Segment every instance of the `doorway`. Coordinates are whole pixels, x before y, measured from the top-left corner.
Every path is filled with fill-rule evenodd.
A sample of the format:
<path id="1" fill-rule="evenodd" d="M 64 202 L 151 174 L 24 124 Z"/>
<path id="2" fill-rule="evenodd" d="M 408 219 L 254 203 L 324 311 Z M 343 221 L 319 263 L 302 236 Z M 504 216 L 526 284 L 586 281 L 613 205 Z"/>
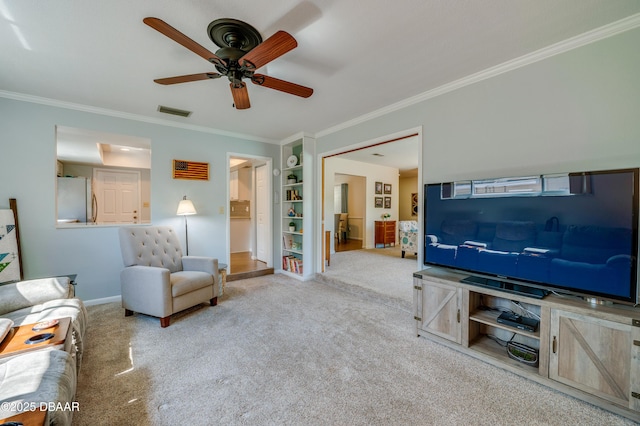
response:
<path id="1" fill-rule="evenodd" d="M 229 252 L 227 281 L 231 281 L 241 279 L 273 273 L 272 250 L 271 210 L 270 198 L 271 190 L 271 159 L 229 154 L 229 194 L 228 217 L 229 223 L 228 230 Z"/>
<path id="2" fill-rule="evenodd" d="M 412 220 L 421 223 L 421 208 L 416 212 L 411 207 L 415 196 L 417 208 L 423 200 L 420 192 L 422 153 L 422 131 L 420 127 L 394 135 L 325 153 L 320 153 L 319 160 L 322 166 L 324 229 L 334 232 L 337 227 L 334 223 L 334 194 L 337 176 L 341 174 L 357 175 L 365 180 L 364 190 L 363 239 L 362 249 L 341 251 L 331 238 L 330 259 L 319 279 L 331 282 L 342 282 L 347 290 L 356 286 L 364 291 L 391 298 L 405 308 L 412 304 L 412 272 L 419 270 L 422 247 L 418 247 L 418 254 L 410 253 L 403 257 L 399 240 L 398 222 Z M 394 244 L 376 244 L 376 221 L 392 221 L 396 224 Z"/>
<path id="3" fill-rule="evenodd" d="M 366 215 L 366 177 L 340 173 L 334 173 L 334 242 L 335 252 L 339 252 L 362 249 L 364 246 Z"/>

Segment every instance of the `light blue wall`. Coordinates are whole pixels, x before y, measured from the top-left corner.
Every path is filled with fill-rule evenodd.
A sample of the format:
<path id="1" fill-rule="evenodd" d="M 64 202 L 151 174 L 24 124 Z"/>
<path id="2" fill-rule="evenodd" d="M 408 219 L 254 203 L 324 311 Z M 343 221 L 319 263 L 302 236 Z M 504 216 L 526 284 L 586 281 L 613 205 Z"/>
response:
<path id="1" fill-rule="evenodd" d="M 500 75 L 328 135 L 317 138 L 317 150 L 319 154 L 420 126 L 423 130 L 423 183 L 463 179 L 640 166 L 640 40 L 640 29 L 635 29 Z"/>
<path id="2" fill-rule="evenodd" d="M 152 142 L 151 202 L 152 224 L 172 225 L 180 235 L 184 235 L 184 222 L 175 214 L 179 200 L 186 194 L 194 202 L 199 215 L 189 217 L 189 254 L 212 256 L 222 260 L 227 258 L 225 236 L 226 212 L 227 152 L 239 153 L 273 158 L 274 167 L 279 167 L 280 147 L 275 145 L 96 114 L 32 103 L 0 98 L 0 207 L 8 208 L 8 198 L 17 198 L 18 204 L 24 269 L 26 278 L 74 273 L 78 274 L 77 295 L 86 300 L 104 298 L 120 294 L 119 272 L 123 268 L 116 227 L 98 227 L 90 229 L 55 229 L 55 126 L 60 125 L 149 138 Z M 210 163 L 210 181 L 172 180 L 172 159 L 200 161 Z M 278 210 L 273 208 L 274 227 L 279 227 Z M 279 239 L 274 238 L 273 253 L 279 249 Z M 224 208 L 225 214 L 219 214 L 220 207 Z"/>
<path id="3" fill-rule="evenodd" d="M 463 179 L 640 166 L 640 54 L 640 29 L 635 29 L 422 102 L 352 127 L 317 138 L 317 155 L 421 126 L 423 130 L 423 183 Z M 194 200 L 200 214 L 190 219 L 190 252 L 225 258 L 225 216 L 218 213 L 219 206 L 226 206 L 226 151 L 271 157 L 279 168 L 279 147 L 250 141 L 0 98 L 0 178 L 0 206 L 10 197 L 18 198 L 27 277 L 75 272 L 79 274 L 79 295 L 87 300 L 120 294 L 118 273 L 122 267 L 116 228 L 56 230 L 54 226 L 54 128 L 55 124 L 150 138 L 152 142 L 152 222 L 182 228 L 182 222 L 175 215 L 177 201 L 185 194 Z M 175 158 L 210 162 L 211 180 L 207 182 L 176 181 L 171 178 L 171 161 Z M 273 209 L 274 236 L 279 235 L 278 208 Z M 279 239 L 274 237 L 274 253 L 279 253 Z"/>

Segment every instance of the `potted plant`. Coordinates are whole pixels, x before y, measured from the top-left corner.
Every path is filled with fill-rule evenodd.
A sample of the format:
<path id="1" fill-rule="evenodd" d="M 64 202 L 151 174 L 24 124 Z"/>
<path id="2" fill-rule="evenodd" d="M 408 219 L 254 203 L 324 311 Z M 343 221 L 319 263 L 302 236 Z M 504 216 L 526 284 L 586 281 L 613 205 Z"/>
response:
<path id="1" fill-rule="evenodd" d="M 293 184 L 297 183 L 297 176 L 295 174 L 291 173 L 292 174 L 289 174 L 287 178 L 288 180 L 288 184 Z"/>
<path id="2" fill-rule="evenodd" d="M 290 232 L 294 232 L 295 230 L 295 224 L 294 222 L 290 222 L 289 225 L 289 230 Z"/>
<path id="3" fill-rule="evenodd" d="M 385 213 L 381 215 L 381 216 L 383 220 L 384 221 L 385 221 L 389 218 L 390 218 L 391 215 L 389 213 Z"/>

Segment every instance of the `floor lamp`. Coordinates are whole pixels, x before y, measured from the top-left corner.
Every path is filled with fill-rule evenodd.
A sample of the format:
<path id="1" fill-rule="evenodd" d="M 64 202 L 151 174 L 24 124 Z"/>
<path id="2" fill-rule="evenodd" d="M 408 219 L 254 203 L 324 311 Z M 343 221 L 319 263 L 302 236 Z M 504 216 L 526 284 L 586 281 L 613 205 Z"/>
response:
<path id="1" fill-rule="evenodd" d="M 184 216 L 185 226 L 186 253 L 187 257 L 189 254 L 188 234 L 187 217 L 189 215 L 193 215 L 197 213 L 192 201 L 187 199 L 185 194 L 179 204 L 176 215 Z"/>

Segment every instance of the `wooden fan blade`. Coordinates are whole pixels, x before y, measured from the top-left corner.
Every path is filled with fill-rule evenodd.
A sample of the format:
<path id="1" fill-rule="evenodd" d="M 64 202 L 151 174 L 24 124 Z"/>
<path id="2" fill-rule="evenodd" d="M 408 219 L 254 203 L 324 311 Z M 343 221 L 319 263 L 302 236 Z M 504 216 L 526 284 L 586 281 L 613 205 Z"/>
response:
<path id="1" fill-rule="evenodd" d="M 156 79 L 153 81 L 159 84 L 168 85 L 189 82 L 203 80 L 220 78 L 223 75 L 216 73 L 201 73 L 197 74 L 192 74 L 166 78 Z"/>
<path id="2" fill-rule="evenodd" d="M 310 97 L 313 93 L 313 89 L 293 83 L 268 76 L 260 74 L 254 74 L 251 81 L 255 84 L 287 93 L 305 98 Z"/>
<path id="3" fill-rule="evenodd" d="M 200 56 L 209 62 L 222 64 L 226 66 L 223 60 L 202 46 L 185 35 L 162 20 L 154 17 L 148 17 L 143 19 L 143 22 L 147 25 L 173 40 L 193 52 Z"/>
<path id="4" fill-rule="evenodd" d="M 247 88 L 245 83 L 240 83 L 240 85 L 235 85 L 232 83 L 230 83 L 230 86 L 234 101 L 235 107 L 237 109 L 246 109 L 250 108 L 250 103 Z"/>
<path id="5" fill-rule="evenodd" d="M 273 35 L 240 58 L 238 62 L 241 66 L 250 70 L 254 70 L 259 68 L 297 47 L 297 41 L 289 34 L 283 31 L 278 31 Z"/>

